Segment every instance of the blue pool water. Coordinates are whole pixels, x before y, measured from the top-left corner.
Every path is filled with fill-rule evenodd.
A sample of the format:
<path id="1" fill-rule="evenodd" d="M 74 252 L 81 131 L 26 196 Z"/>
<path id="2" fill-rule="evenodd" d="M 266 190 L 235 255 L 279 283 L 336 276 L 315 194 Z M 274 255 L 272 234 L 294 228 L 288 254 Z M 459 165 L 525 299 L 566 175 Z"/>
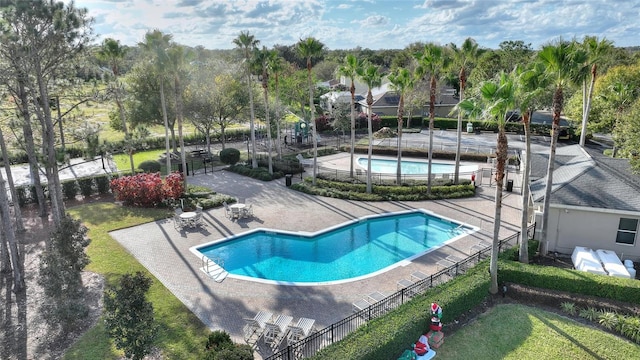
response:
<path id="1" fill-rule="evenodd" d="M 371 158 L 371 170 L 373 173 L 396 174 L 397 168 L 397 160 L 387 159 L 375 159 Z M 428 162 L 410 161 L 401 160 L 401 173 L 407 175 L 428 174 Z M 455 164 L 440 163 L 432 161 L 432 174 L 455 173 Z M 367 168 L 368 158 L 358 158 L 357 161 L 358 165 L 365 169 Z"/>
<path id="2" fill-rule="evenodd" d="M 354 221 L 313 234 L 306 234 L 260 229 L 192 249 L 196 254 L 200 253 L 210 258 L 221 258 L 224 262 L 224 267 L 230 274 L 274 281 L 281 283 L 318 283 L 351 279 L 372 274 L 394 265 L 401 261 L 413 258 L 441 245 L 447 241 L 467 233 L 471 228 L 430 214 L 425 211 L 418 210 L 370 217 Z"/>

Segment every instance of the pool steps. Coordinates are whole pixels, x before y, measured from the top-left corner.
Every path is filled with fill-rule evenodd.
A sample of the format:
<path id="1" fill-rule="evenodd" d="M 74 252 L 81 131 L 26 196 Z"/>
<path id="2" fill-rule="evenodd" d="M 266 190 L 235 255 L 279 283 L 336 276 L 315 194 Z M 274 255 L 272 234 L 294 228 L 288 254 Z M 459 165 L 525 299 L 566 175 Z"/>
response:
<path id="1" fill-rule="evenodd" d="M 223 281 L 227 277 L 229 273 L 223 268 L 224 264 L 223 259 L 219 258 L 210 259 L 206 256 L 202 256 L 203 267 L 200 269 L 206 274 L 215 281 L 219 283 Z"/>

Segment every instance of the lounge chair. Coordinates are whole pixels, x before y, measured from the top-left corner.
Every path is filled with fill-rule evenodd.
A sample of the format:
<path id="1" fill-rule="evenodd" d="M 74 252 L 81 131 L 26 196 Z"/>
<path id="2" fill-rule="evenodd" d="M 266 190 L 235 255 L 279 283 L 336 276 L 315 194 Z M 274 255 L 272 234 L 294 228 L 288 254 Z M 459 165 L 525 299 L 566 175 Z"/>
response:
<path id="1" fill-rule="evenodd" d="M 289 325 L 293 319 L 293 317 L 288 315 L 280 315 L 272 322 L 266 321 L 265 326 L 264 339 L 266 344 L 271 344 L 272 348 L 277 348 L 282 340 L 283 340 L 286 333 Z"/>
<path id="2" fill-rule="evenodd" d="M 266 323 L 271 320 L 273 313 L 266 311 L 260 311 L 252 318 L 244 318 L 245 324 L 243 328 L 244 339 L 246 343 L 254 347 L 256 346 L 258 340 L 264 333 L 266 329 Z"/>
<path id="3" fill-rule="evenodd" d="M 303 339 L 315 330 L 314 329 L 315 319 L 304 318 L 300 318 L 295 325 L 289 325 L 289 331 L 287 337 L 287 345 L 291 345 Z"/>

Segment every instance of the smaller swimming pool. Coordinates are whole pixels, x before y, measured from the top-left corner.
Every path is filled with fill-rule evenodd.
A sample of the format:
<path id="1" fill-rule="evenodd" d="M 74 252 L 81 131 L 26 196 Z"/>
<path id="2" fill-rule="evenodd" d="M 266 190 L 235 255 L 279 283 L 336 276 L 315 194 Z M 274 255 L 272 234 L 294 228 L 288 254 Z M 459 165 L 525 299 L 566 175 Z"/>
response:
<path id="1" fill-rule="evenodd" d="M 224 261 L 224 268 L 231 276 L 263 282 L 296 285 L 315 285 L 350 281 L 369 276 L 385 271 L 468 234 L 476 230 L 476 228 L 443 218 L 423 210 L 410 211 L 369 216 L 315 233 L 293 232 L 265 229 L 259 229 L 191 248 L 198 257 L 219 258 Z"/>
<path id="2" fill-rule="evenodd" d="M 372 173 L 392 174 L 396 174 L 397 168 L 397 160 L 391 159 L 371 158 L 371 169 Z M 417 161 L 401 160 L 401 172 L 405 175 L 411 175 L 428 174 L 428 161 Z M 432 174 L 453 174 L 455 171 L 455 164 L 451 163 L 445 163 L 432 161 Z M 461 173 L 477 171 L 477 166 L 466 166 L 460 166 L 460 171 Z M 368 159 L 365 157 L 361 157 L 357 159 L 358 165 L 367 170 Z"/>

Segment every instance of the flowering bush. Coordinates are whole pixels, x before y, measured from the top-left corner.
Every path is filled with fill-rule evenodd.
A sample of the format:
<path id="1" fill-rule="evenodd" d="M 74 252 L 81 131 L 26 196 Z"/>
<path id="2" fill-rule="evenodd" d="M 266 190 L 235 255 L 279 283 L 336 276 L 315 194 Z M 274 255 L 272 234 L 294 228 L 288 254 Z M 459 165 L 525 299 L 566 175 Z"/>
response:
<path id="1" fill-rule="evenodd" d="M 176 172 L 167 176 L 164 183 L 159 173 L 143 173 L 131 176 L 126 176 L 114 179 L 110 183 L 111 189 L 115 196 L 116 200 L 121 201 L 126 205 L 130 206 L 147 207 L 155 207 L 164 200 L 169 199 L 176 199 L 182 196 L 184 192 L 184 188 L 182 174 Z"/>

